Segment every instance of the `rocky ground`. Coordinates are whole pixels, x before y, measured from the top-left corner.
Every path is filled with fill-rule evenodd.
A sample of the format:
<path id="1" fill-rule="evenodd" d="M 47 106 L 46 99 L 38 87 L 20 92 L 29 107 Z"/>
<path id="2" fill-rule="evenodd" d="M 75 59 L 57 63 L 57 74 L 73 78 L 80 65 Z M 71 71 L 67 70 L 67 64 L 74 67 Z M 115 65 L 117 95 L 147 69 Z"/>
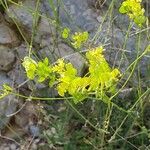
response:
<path id="1" fill-rule="evenodd" d="M 75 53 L 73 48 L 62 41 L 57 34 L 57 26 L 53 20 L 54 16 L 53 17 L 52 9 L 49 5 L 47 0 L 40 1 L 34 0 L 21 0 L 14 3 L 8 2 L 8 8 L 4 9 L 0 8 L 0 88 L 2 88 L 2 84 L 7 83 L 13 87 L 18 92 L 24 95 L 30 95 L 32 90 L 36 88 L 34 92 L 38 91 L 39 93 L 47 86 L 43 85 L 34 85 L 33 82 L 28 82 L 27 78 L 21 65 L 22 59 L 28 54 L 30 47 L 30 41 L 32 41 L 32 49 L 33 53 L 36 53 L 39 58 L 47 57 L 53 61 L 59 57 L 64 57 L 70 55 L 68 58 L 78 69 L 81 73 L 84 64 L 84 60 L 79 53 Z M 108 17 L 104 18 L 106 14 L 110 1 L 101 1 L 101 3 L 97 3 L 96 0 L 63 0 L 59 8 L 59 17 L 62 27 L 68 27 L 73 31 L 88 31 L 91 37 L 96 34 L 98 38 L 94 41 L 96 45 L 100 44 L 105 45 L 108 62 L 115 66 L 119 65 L 119 59 L 122 51 L 121 50 L 124 43 L 124 36 L 126 33 L 129 23 L 127 18 L 118 14 L 118 4 L 115 4 L 114 10 L 110 10 L 112 15 Z M 38 112 L 37 103 L 24 100 L 27 100 L 13 95 L 9 95 L 0 101 L 0 129 L 1 131 L 0 138 L 3 142 L 0 142 L 0 150 L 16 150 L 23 149 L 27 146 L 29 149 L 36 150 L 38 144 L 44 144 L 38 137 L 40 133 L 40 120 Z M 128 65 L 136 56 L 136 33 L 141 31 L 134 26 L 132 26 L 126 46 L 126 52 L 125 52 L 129 59 L 121 63 L 121 70 L 124 71 Z M 144 79 L 148 71 L 147 67 L 149 62 L 149 56 L 145 56 L 145 58 L 141 60 L 142 69 L 141 73 Z M 141 44 L 141 51 L 148 42 L 145 37 L 147 35 L 143 32 Z M 16 139 L 21 137 L 26 134 L 25 139 L 26 142 L 22 141 L 18 144 Z M 38 15 L 33 11 L 38 10 Z M 149 84 L 149 82 L 145 82 L 142 84 Z M 38 107 L 43 106 L 40 103 Z M 20 143 L 24 143 L 21 146 Z M 98 28 L 99 32 L 97 33 Z"/>

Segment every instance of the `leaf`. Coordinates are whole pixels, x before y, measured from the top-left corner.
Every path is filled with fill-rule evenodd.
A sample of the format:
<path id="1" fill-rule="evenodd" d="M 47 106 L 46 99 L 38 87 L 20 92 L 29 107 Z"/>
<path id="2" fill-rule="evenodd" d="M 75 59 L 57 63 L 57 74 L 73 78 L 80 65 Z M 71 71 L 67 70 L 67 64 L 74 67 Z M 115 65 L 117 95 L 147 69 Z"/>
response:
<path id="1" fill-rule="evenodd" d="M 69 75 L 68 76 L 72 77 L 73 75 L 73 77 L 77 75 L 77 71 L 73 66 L 71 63 L 67 63 L 65 66 L 66 68 L 66 72 L 64 73 Z"/>
<path id="2" fill-rule="evenodd" d="M 37 63 L 31 58 L 26 56 L 23 61 L 22 65 L 23 65 L 26 71 L 27 75 L 28 78 L 32 80 L 35 78 L 35 72 L 37 67 Z"/>
<path id="3" fill-rule="evenodd" d="M 123 14 L 127 13 L 128 11 L 124 8 L 126 7 L 122 6 L 119 8 L 119 12 Z"/>
<path id="4" fill-rule="evenodd" d="M 50 78 L 50 77 L 52 73 L 52 68 L 49 64 L 49 62 L 48 58 L 45 58 L 43 61 L 42 63 L 42 61 L 38 62 L 37 67 L 36 74 L 38 78 L 38 82 L 42 82 L 49 78 Z"/>
<path id="5" fill-rule="evenodd" d="M 73 100 L 75 104 L 76 104 L 84 100 L 88 97 L 87 93 L 86 93 L 76 92 L 78 93 L 74 93 L 73 96 Z"/>
<path id="6" fill-rule="evenodd" d="M 50 78 L 49 85 L 51 87 L 54 85 L 56 78 L 55 74 L 53 74 L 48 78 Z"/>
<path id="7" fill-rule="evenodd" d="M 146 21 L 146 17 L 144 16 L 137 16 L 139 17 L 135 17 L 134 22 L 141 27 L 143 23 L 147 22 Z"/>

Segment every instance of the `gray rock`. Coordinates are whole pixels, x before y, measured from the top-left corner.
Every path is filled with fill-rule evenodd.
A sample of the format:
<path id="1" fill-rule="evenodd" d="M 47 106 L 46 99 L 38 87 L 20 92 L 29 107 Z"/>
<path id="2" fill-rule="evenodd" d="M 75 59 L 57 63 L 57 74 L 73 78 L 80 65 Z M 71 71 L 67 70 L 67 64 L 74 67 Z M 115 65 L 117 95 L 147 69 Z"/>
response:
<path id="1" fill-rule="evenodd" d="M 36 4 L 36 0 L 26 0 L 24 1 L 18 5 L 14 4 L 10 5 L 9 9 L 6 12 L 7 16 L 6 14 L 6 20 L 11 23 L 14 24 L 14 21 L 18 24 L 22 31 L 24 35 L 28 36 L 29 37 L 31 36 L 27 34 L 31 34 L 32 30 L 33 23 L 38 24 L 39 15 L 35 20 L 33 13 L 35 12 Z"/>
<path id="2" fill-rule="evenodd" d="M 150 1 L 146 0 L 143 0 L 143 3 L 146 13 L 145 12 L 146 16 L 150 17 L 150 9 L 149 11 L 150 5 Z"/>
<path id="3" fill-rule="evenodd" d="M 13 68 L 14 69 L 12 69 L 7 73 L 11 80 L 12 79 L 14 81 L 15 85 L 17 85 L 22 88 L 27 88 L 26 82 L 27 78 L 24 70 L 22 66 L 21 61 L 18 60 L 15 64 Z"/>
<path id="4" fill-rule="evenodd" d="M 17 37 L 16 33 L 4 23 L 2 23 L 4 22 L 0 23 L 0 45 L 3 44 L 1 45 L 5 45 L 9 46 L 14 47 L 18 45 L 19 45 L 20 42 L 18 38 Z"/>
<path id="5" fill-rule="evenodd" d="M 32 125 L 29 126 L 29 127 L 31 135 L 34 137 L 38 137 L 40 135 L 40 131 L 38 126 Z"/>
<path id="6" fill-rule="evenodd" d="M 8 71 L 12 68 L 15 61 L 15 55 L 12 49 L 9 48 L 4 46 L 0 46 L 0 70 L 7 71 Z"/>
<path id="7" fill-rule="evenodd" d="M 40 32 L 40 34 L 47 35 L 54 33 L 52 34 L 54 34 L 55 27 L 54 29 L 55 23 L 53 22 L 52 21 L 50 18 L 42 17 L 40 20 L 38 28 L 38 32 Z"/>
<path id="8" fill-rule="evenodd" d="M 17 146 L 15 144 L 11 144 L 10 147 L 11 150 L 16 150 Z"/>
<path id="9" fill-rule="evenodd" d="M 101 16 L 99 16 L 96 18 L 99 23 L 102 23 L 103 19 L 103 17 Z"/>
<path id="10" fill-rule="evenodd" d="M 35 39 L 34 39 L 36 43 L 41 44 L 39 45 L 43 46 L 42 41 L 43 43 L 43 39 L 44 41 L 46 37 L 46 39 L 48 38 L 52 39 L 52 38 L 55 34 L 56 36 L 55 25 L 50 18 L 42 17 L 40 18 L 42 19 L 40 19 L 38 27 L 36 33 Z"/>
<path id="11" fill-rule="evenodd" d="M 4 22 L 3 21 L 3 16 L 1 12 L 0 13 L 0 23 Z"/>
<path id="12" fill-rule="evenodd" d="M 19 60 L 23 60 L 25 56 L 28 56 L 29 52 L 27 45 L 24 43 L 21 44 L 21 45 L 15 48 L 15 49 L 17 53 L 18 58 Z M 33 49 L 32 48 L 32 50 L 33 50 Z"/>
<path id="13" fill-rule="evenodd" d="M 10 119 L 9 115 L 15 112 L 17 107 L 17 104 L 18 100 L 14 97 L 16 96 L 10 95 L 7 96 L 0 100 L 0 129 L 2 129 L 8 124 Z M 4 73 L 0 72 L 0 89 L 2 89 L 2 85 L 5 84 L 3 83 L 11 85 L 12 84 L 12 80 L 9 79 Z"/>
<path id="14" fill-rule="evenodd" d="M 95 26 L 96 23 L 98 23 L 96 19 L 95 17 L 94 19 L 95 14 L 93 10 L 91 9 L 89 9 L 88 5 L 87 0 L 81 1 L 83 0 L 75 0 L 77 1 L 71 0 L 63 0 L 64 8 L 60 6 L 59 9 L 59 15 L 60 21 L 63 25 L 69 27 L 72 31 L 76 31 L 80 29 L 79 28 L 82 30 L 86 30 L 90 32 L 94 32 L 92 30 L 96 29 Z M 42 6 L 43 13 L 47 13 L 45 14 L 51 17 L 51 18 L 54 17 L 52 11 L 51 7 L 49 5 L 48 0 L 44 0 L 46 1 L 43 1 L 43 8 Z M 56 0 L 54 0 L 54 3 L 57 9 L 57 4 Z M 90 13 L 91 12 L 93 13 Z"/>
<path id="15" fill-rule="evenodd" d="M 23 89 L 23 88 L 27 88 L 27 83 L 26 85 L 27 77 L 25 71 L 22 65 L 22 62 L 25 56 L 28 56 L 29 51 L 28 50 L 27 45 L 24 43 L 21 44 L 21 45 L 15 48 L 16 57 L 17 57 L 15 64 L 13 67 L 7 74 L 14 82 L 15 85 L 17 85 Z"/>
<path id="16" fill-rule="evenodd" d="M 2 150 L 10 150 L 10 148 L 8 147 L 6 147 Z"/>
<path id="17" fill-rule="evenodd" d="M 37 150 L 38 149 L 38 145 L 34 143 L 31 145 L 31 149 L 33 150 Z"/>

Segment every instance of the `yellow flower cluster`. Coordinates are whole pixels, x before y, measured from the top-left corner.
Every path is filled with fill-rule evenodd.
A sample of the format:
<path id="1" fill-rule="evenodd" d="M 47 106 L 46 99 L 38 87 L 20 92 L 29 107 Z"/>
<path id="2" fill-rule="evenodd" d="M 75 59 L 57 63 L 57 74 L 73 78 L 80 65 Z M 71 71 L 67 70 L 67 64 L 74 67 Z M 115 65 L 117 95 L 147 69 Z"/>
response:
<path id="1" fill-rule="evenodd" d="M 113 89 L 115 85 L 114 83 L 119 79 L 117 78 L 121 75 L 118 69 L 114 69 L 112 70 L 109 66 L 102 53 L 103 52 L 103 48 L 102 47 L 98 47 L 91 50 L 89 50 L 86 54 L 86 58 L 88 59 L 89 63 L 89 72 L 87 73 L 88 75 L 84 77 L 78 77 L 77 75 L 77 71 L 73 66 L 71 63 L 65 63 L 64 60 L 58 60 L 57 64 L 53 67 L 53 71 L 55 71 L 58 75 L 58 83 L 57 88 L 59 95 L 64 96 L 66 92 L 74 97 L 74 102 L 76 103 L 84 99 L 85 99 L 86 96 L 93 92 L 98 96 L 102 96 L 105 92 L 106 91 L 113 87 Z"/>
<path id="2" fill-rule="evenodd" d="M 145 18 L 144 13 L 145 12 L 144 8 L 142 8 L 141 4 L 142 0 L 125 0 L 121 5 L 120 10 L 119 8 L 120 13 L 127 14 L 129 17 L 131 19 L 139 26 L 141 27 L 146 20 L 146 16 Z"/>
<path id="3" fill-rule="evenodd" d="M 72 35 L 72 40 L 73 40 L 72 44 L 74 47 L 75 48 L 80 48 L 82 44 L 84 44 L 88 39 L 88 35 L 89 37 L 88 32 L 74 32 L 76 33 Z"/>
<path id="4" fill-rule="evenodd" d="M 23 63 L 22 64 L 25 69 L 27 76 L 30 80 L 32 80 L 36 78 L 37 78 L 38 83 L 39 82 L 43 82 L 48 79 L 50 79 L 49 85 L 52 86 L 53 84 L 52 80 L 56 79 L 55 78 L 55 76 L 52 71 L 52 66 L 50 65 L 49 64 L 48 58 L 46 58 L 42 61 L 39 61 L 38 63 L 31 58 L 26 56 L 24 59 Z"/>
<path id="5" fill-rule="evenodd" d="M 79 49 L 77 48 L 81 48 L 82 45 L 87 42 L 87 41 L 89 37 L 89 36 L 88 32 L 84 31 L 86 32 L 76 32 L 73 34 L 70 33 L 70 29 L 68 28 L 64 28 L 61 34 L 61 35 L 63 39 L 67 39 L 71 40 L 71 44 L 74 48 Z"/>
<path id="6" fill-rule="evenodd" d="M 103 90 L 111 88 L 118 79 L 119 76 L 121 75 L 118 69 L 114 69 L 112 70 L 109 66 L 107 62 L 104 57 L 103 53 L 103 47 L 98 47 L 86 53 L 86 56 L 89 62 L 89 77 L 91 81 L 90 80 L 89 90 L 96 91 L 94 92 L 99 92 L 99 90 L 103 91 Z"/>
<path id="7" fill-rule="evenodd" d="M 59 95 L 64 97 L 66 93 L 70 95 L 74 98 L 74 102 L 77 103 L 85 99 L 89 94 L 93 93 L 98 97 L 106 96 L 105 95 L 106 91 L 107 92 L 111 93 L 113 88 L 114 90 L 116 85 L 118 78 L 121 75 L 118 69 L 111 69 L 108 64 L 104 57 L 103 52 L 103 47 L 97 47 L 93 49 L 91 49 L 86 53 L 86 57 L 88 61 L 89 65 L 89 72 L 83 77 L 78 76 L 77 71 L 71 63 L 67 63 L 62 59 L 58 59 L 58 60 L 54 66 L 50 65 L 47 58 L 46 57 L 43 61 L 39 61 L 37 64 L 32 58 L 26 57 L 24 59 L 23 65 L 29 79 L 33 79 L 38 78 L 37 82 L 42 82 L 46 80 L 49 80 L 50 85 L 55 85 L 52 83 L 56 83 L 56 87 Z"/>

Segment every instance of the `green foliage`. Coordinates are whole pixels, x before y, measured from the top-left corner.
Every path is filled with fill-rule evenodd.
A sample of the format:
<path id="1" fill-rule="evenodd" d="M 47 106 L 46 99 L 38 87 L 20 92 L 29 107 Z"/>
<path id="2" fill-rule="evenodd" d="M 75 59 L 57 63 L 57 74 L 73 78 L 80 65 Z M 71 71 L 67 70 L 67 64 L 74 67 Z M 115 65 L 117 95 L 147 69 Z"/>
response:
<path id="1" fill-rule="evenodd" d="M 102 53 L 103 52 L 103 48 L 102 47 L 98 47 L 94 49 L 93 50 L 86 53 L 86 56 L 89 62 L 89 76 L 90 80 L 89 89 L 87 90 L 93 91 L 97 92 L 95 93 L 102 96 L 103 92 L 105 93 L 105 90 L 107 90 L 114 85 L 116 84 L 114 84 L 118 79 L 118 78 L 120 75 L 120 73 L 118 69 L 111 70 L 111 68 L 109 66 Z"/>
<path id="2" fill-rule="evenodd" d="M 37 62 L 39 63 L 35 62 L 32 58 L 26 56 L 24 59 L 23 63 L 22 64 L 24 67 L 28 78 L 32 80 L 36 78 L 37 78 L 38 83 L 39 82 L 43 82 L 48 79 L 50 80 L 49 83 L 50 87 L 51 86 L 54 84 L 55 76 L 52 71 L 52 67 L 53 66 L 49 65 L 49 62 L 48 58 L 46 58 L 42 61 Z"/>
<path id="3" fill-rule="evenodd" d="M 71 63 L 61 59 L 57 60 L 54 64 L 50 64 L 47 58 L 39 61 L 30 57 L 24 57 L 23 64 L 28 78 L 37 82 L 49 82 L 49 86 L 56 88 L 60 96 L 65 97 L 66 101 L 62 103 L 61 101 L 49 101 L 59 99 L 51 96 L 51 88 L 36 89 L 36 84 L 30 95 L 29 99 L 50 100 L 42 102 L 42 115 L 44 110 L 46 112 L 45 117 L 41 116 L 37 125 L 42 124 L 42 129 L 47 142 L 43 143 L 45 139 L 42 138 L 42 143 L 38 143 L 38 148 L 39 150 L 54 149 L 74 150 L 79 149 L 83 150 L 100 149 L 114 150 L 117 149 L 149 149 L 150 132 L 149 127 L 149 112 L 145 112 L 145 105 L 149 104 L 149 87 L 145 83 L 149 83 L 149 71 L 147 74 L 145 81 L 142 76 L 140 65 L 138 67 L 139 60 L 148 52 L 150 52 L 150 44 L 146 49 L 142 55 L 140 55 L 141 50 L 140 41 L 143 37 L 145 31 L 149 37 L 148 28 L 136 31 L 130 34 L 130 27 L 126 34 L 123 49 L 116 54 L 117 62 L 121 52 L 124 60 L 124 58 L 131 63 L 132 61 L 126 52 L 126 44 L 128 43 L 128 39 L 133 34 L 137 35 L 137 48 L 139 49 L 137 57 L 134 61 L 124 73 L 122 78 L 119 80 L 121 73 L 117 68 L 113 69 L 110 67 L 103 54 L 103 47 L 90 48 L 85 55 L 88 65 L 88 69 L 85 76 L 78 76 L 77 70 Z M 124 0 L 119 10 L 120 13 L 128 15 L 130 19 L 134 21 L 139 27 L 143 26 L 147 19 L 144 15 L 144 10 L 141 5 L 141 0 Z M 87 32 L 78 32 L 72 33 L 69 28 L 62 28 L 61 36 L 67 44 L 69 42 L 76 49 L 80 49 L 87 44 L 89 36 Z M 60 31 L 62 23 L 59 14 L 59 9 L 63 3 L 62 1 L 48 0 L 53 15 L 47 19 L 50 24 L 55 26 L 57 33 Z M 108 25 L 108 33 L 110 30 L 114 16 L 112 15 L 114 3 L 118 1 L 112 0 L 108 11 L 104 17 L 102 23 L 98 29 L 96 34 L 92 40 L 89 40 L 91 46 L 100 41 L 99 34 L 103 29 L 103 24 L 105 27 L 105 20 L 109 17 Z M 14 93 L 12 88 L 5 84 L 4 83 L 2 91 L 0 89 L 0 98 L 3 98 L 9 94 L 12 94 L 28 98 L 28 96 L 21 95 L 22 91 L 17 94 Z M 32 38 L 26 39 L 26 35 L 24 38 L 24 33 L 21 34 L 31 50 L 32 46 L 39 48 L 34 40 L 34 35 L 36 31 L 33 26 Z M 34 14 L 36 14 L 40 17 L 46 19 L 45 14 L 35 9 L 36 10 L 29 9 L 29 12 L 33 14 L 33 21 L 37 20 Z M 59 38 L 58 34 L 53 34 L 50 36 L 54 39 L 54 43 L 50 45 L 52 49 L 57 47 Z M 16 3 L 19 6 L 28 10 L 28 8 L 23 6 L 24 3 Z M 15 22 L 16 26 L 18 27 L 18 32 L 23 32 L 19 28 L 20 26 Z M 138 76 L 136 79 L 136 64 L 138 69 Z M 120 81 L 120 90 L 117 89 L 117 84 Z M 101 38 L 103 43 L 105 38 L 105 34 Z M 66 7 L 62 6 L 66 13 L 67 12 Z M 90 99 L 90 100 L 79 103 L 86 99 Z M 96 5 L 101 2 L 96 0 Z M 4 6 L 8 4 L 6 0 Z M 16 5 L 14 0 L 12 5 Z M 134 78 L 132 83 L 131 76 Z M 120 59 L 120 64 L 122 63 L 122 59 Z M 108 131 L 106 134 L 102 131 Z M 70 19 L 74 21 L 74 17 Z M 105 1 L 101 6 L 104 6 Z M 99 98 L 103 101 L 98 101 Z M 40 149 L 39 146 L 44 146 Z M 109 100 L 113 97 L 112 101 Z M 149 110 L 149 106 L 146 108 Z M 127 67 L 125 66 L 123 70 Z M 70 99 L 74 101 L 69 101 Z"/>
<path id="4" fill-rule="evenodd" d="M 83 33 L 79 32 L 74 32 L 76 33 L 72 35 L 72 40 L 73 40 L 72 44 L 74 47 L 75 48 L 79 48 L 87 41 L 89 36 L 88 33 L 89 32 L 81 32 Z"/>
<path id="5" fill-rule="evenodd" d="M 150 44 L 149 44 L 146 49 L 147 52 L 150 52 Z"/>
<path id="6" fill-rule="evenodd" d="M 145 12 L 144 8 L 142 8 L 141 4 L 142 0 L 125 0 L 122 4 L 119 10 L 119 12 L 123 14 L 127 14 L 129 17 L 131 19 L 140 27 L 145 23 L 147 18 L 144 16 L 144 12 Z"/>
<path id="7" fill-rule="evenodd" d="M 82 45 L 86 43 L 89 37 L 89 36 L 88 32 L 75 32 L 74 34 L 70 34 L 70 29 L 68 28 L 64 28 L 62 32 L 62 37 L 65 39 L 69 38 L 69 36 L 72 42 L 71 43 L 73 47 L 77 49 L 80 48 L 81 48 Z"/>
<path id="8" fill-rule="evenodd" d="M 64 96 L 64 95 L 68 90 L 69 92 L 70 84 L 71 82 L 73 82 L 71 81 L 75 79 L 77 74 L 77 70 L 75 69 L 71 63 L 68 63 L 64 64 L 66 63 L 62 60 L 58 60 L 57 65 L 56 64 L 53 68 L 53 70 L 59 75 L 57 80 L 58 80 L 59 83 L 58 84 L 57 88 L 59 95 Z"/>
<path id="9" fill-rule="evenodd" d="M 38 77 L 38 82 L 42 82 L 49 78 L 51 79 L 52 77 L 52 68 L 49 64 L 48 58 L 46 58 L 42 61 L 44 62 L 40 61 L 38 62 L 36 70 L 36 74 Z"/>
<path id="10" fill-rule="evenodd" d="M 57 80 L 58 80 L 59 84 L 58 82 L 57 89 L 60 96 L 64 96 L 64 94 L 68 92 L 68 93 L 74 97 L 74 102 L 76 103 L 84 99 L 85 97 L 86 91 L 85 93 L 85 88 L 88 84 L 88 78 L 85 77 L 83 78 L 77 76 L 77 71 L 73 66 L 71 63 L 65 63 L 64 60 L 60 59 L 59 59 L 57 63 L 58 64 L 53 67 L 53 70 L 59 75 Z"/>
<path id="11" fill-rule="evenodd" d="M 33 79 L 38 76 L 38 82 L 42 82 L 49 78 L 49 83 L 57 83 L 56 87 L 59 95 L 64 97 L 66 93 L 72 96 L 73 96 L 75 104 L 85 99 L 88 95 L 92 93 L 96 94 L 96 97 L 101 97 L 105 96 L 106 98 L 106 92 L 108 92 L 112 93 L 118 80 L 118 77 L 121 75 L 118 69 L 111 69 L 108 64 L 104 57 L 103 52 L 103 47 L 97 47 L 93 49 L 91 49 L 86 53 L 86 57 L 89 63 L 89 71 L 86 76 L 82 77 L 77 76 L 77 71 L 73 66 L 71 63 L 66 63 L 63 59 L 59 59 L 54 66 L 49 65 L 48 59 L 46 58 L 42 61 L 40 61 L 37 63 L 29 57 L 25 57 L 23 64 L 25 68 L 27 75 L 29 79 Z"/>

